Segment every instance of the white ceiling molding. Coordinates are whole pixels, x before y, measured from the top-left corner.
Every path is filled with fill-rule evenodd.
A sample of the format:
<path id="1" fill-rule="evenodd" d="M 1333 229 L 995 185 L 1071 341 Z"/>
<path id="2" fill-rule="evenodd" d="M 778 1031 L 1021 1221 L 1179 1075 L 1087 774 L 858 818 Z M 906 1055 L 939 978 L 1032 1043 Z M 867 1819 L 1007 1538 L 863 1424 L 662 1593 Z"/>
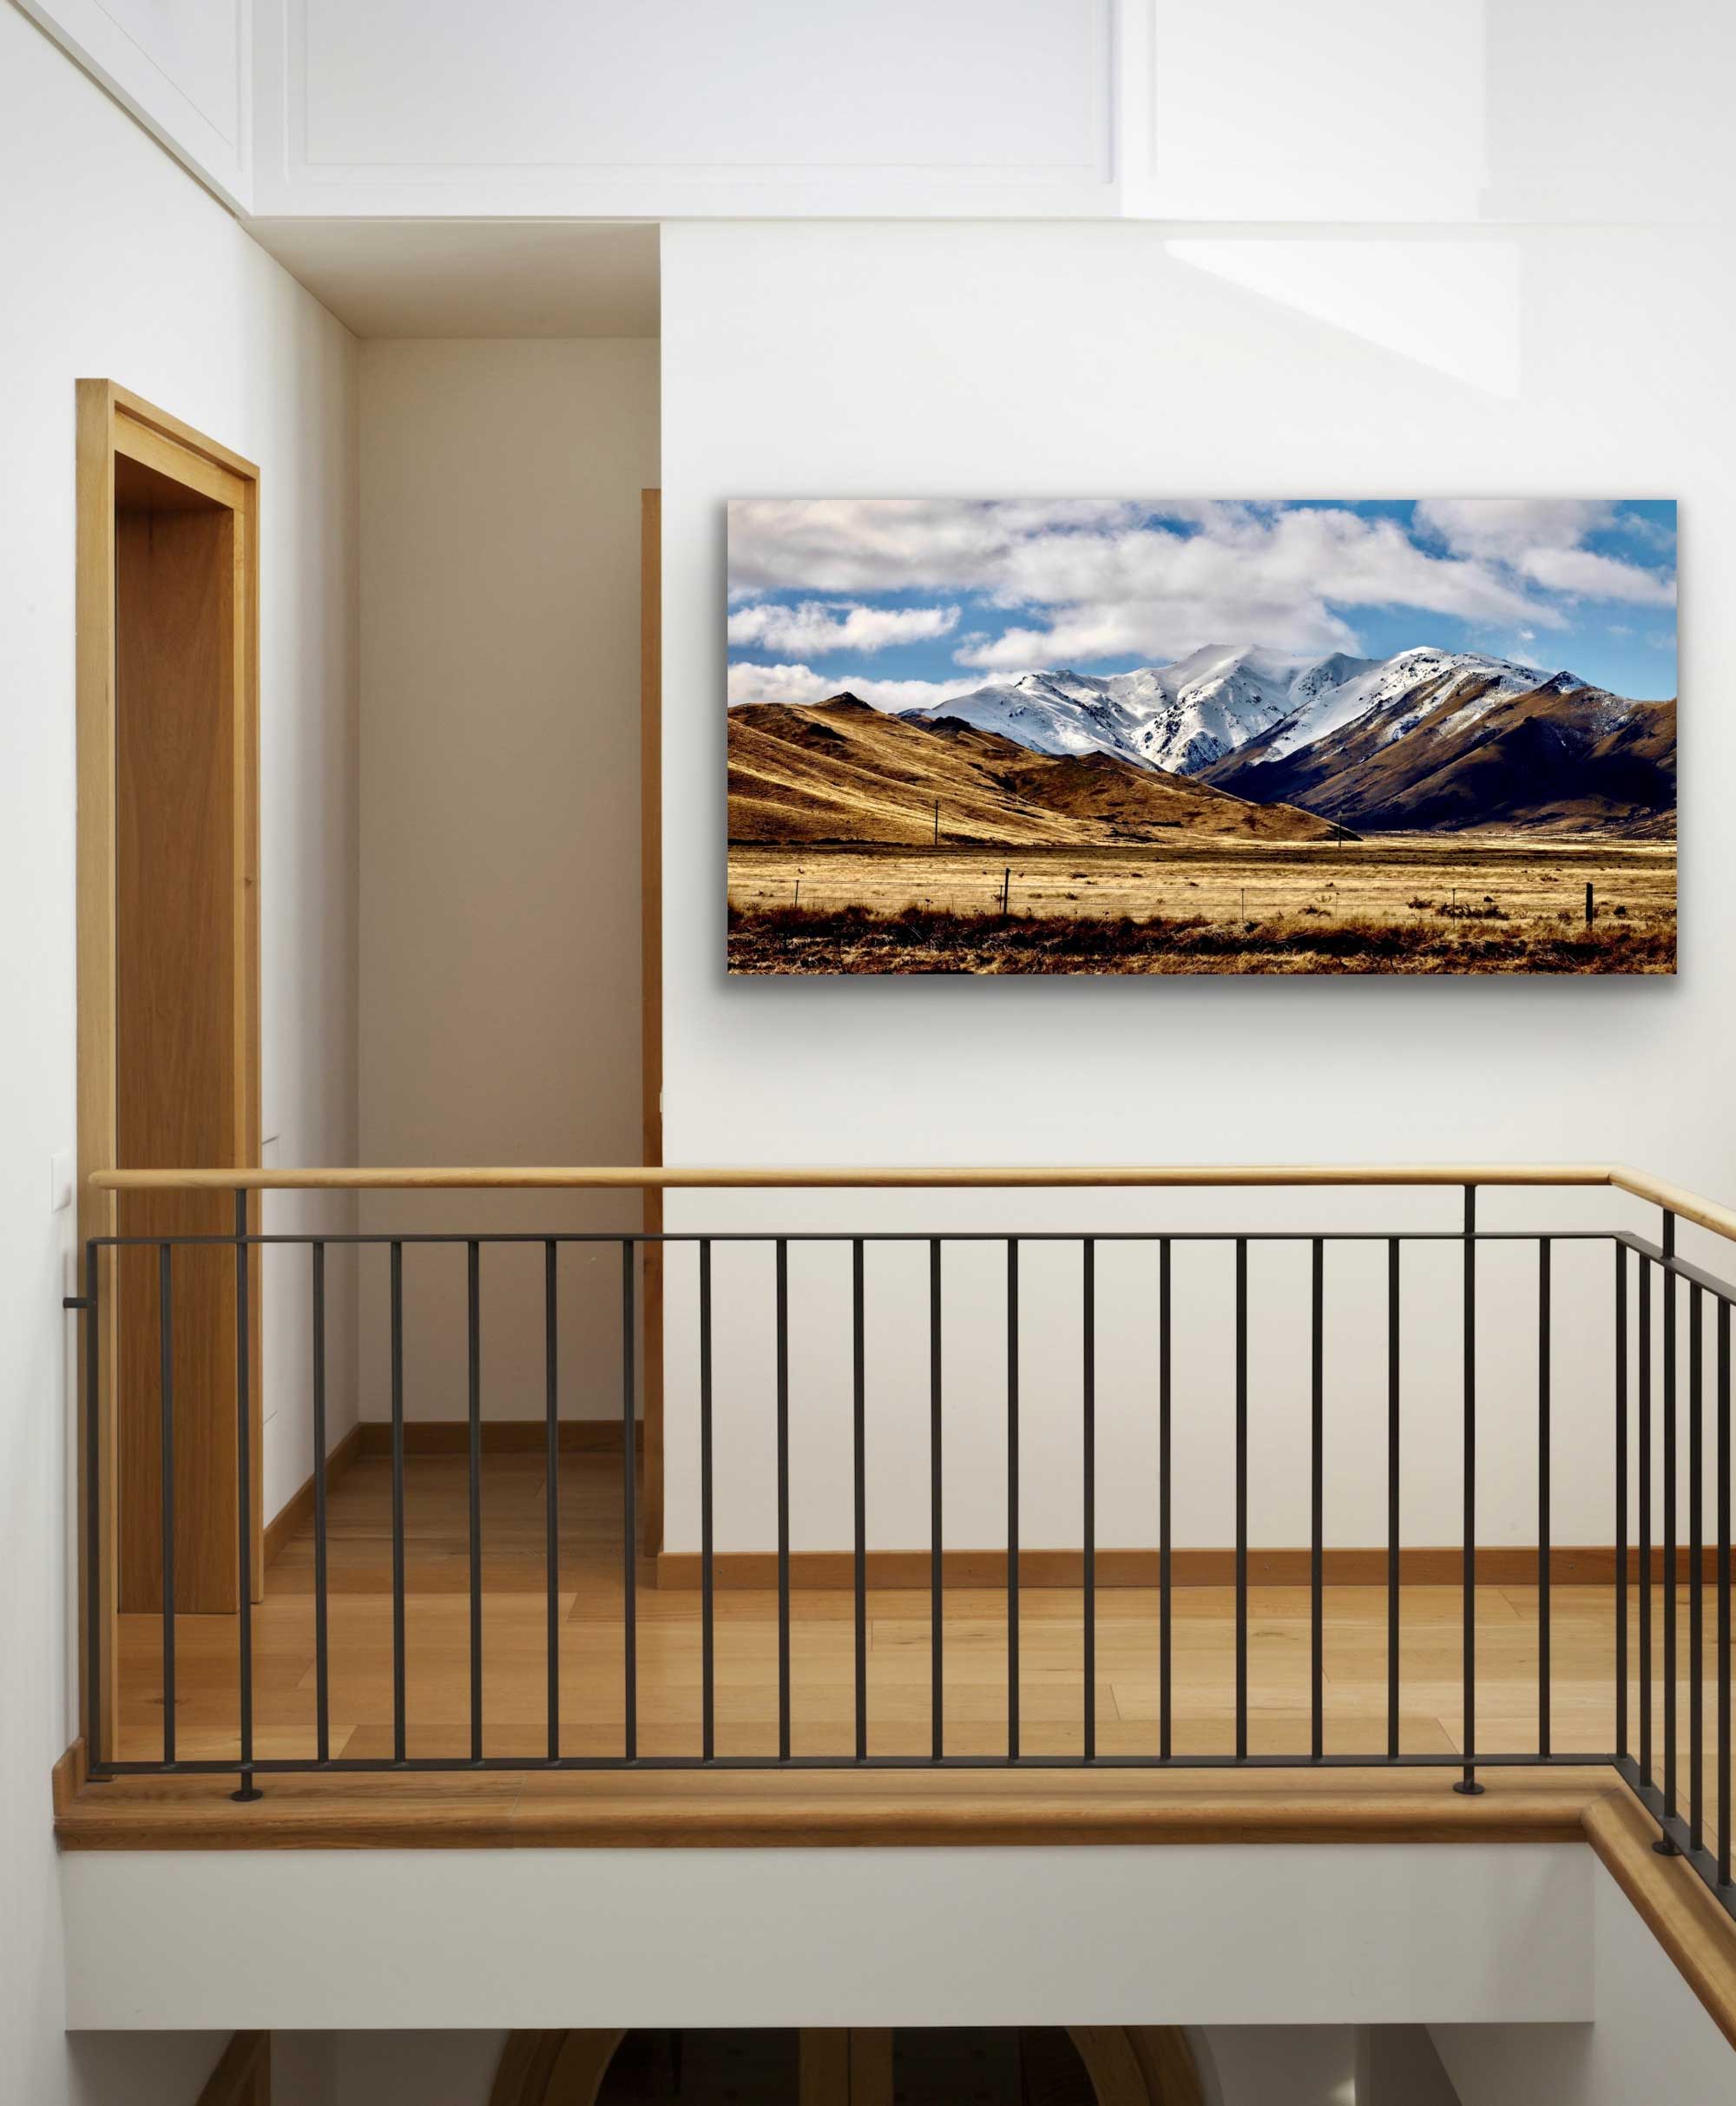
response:
<path id="1" fill-rule="evenodd" d="M 249 0 L 17 0 L 19 6 L 182 162 L 230 206 L 244 213 L 251 207 L 253 75 Z"/>

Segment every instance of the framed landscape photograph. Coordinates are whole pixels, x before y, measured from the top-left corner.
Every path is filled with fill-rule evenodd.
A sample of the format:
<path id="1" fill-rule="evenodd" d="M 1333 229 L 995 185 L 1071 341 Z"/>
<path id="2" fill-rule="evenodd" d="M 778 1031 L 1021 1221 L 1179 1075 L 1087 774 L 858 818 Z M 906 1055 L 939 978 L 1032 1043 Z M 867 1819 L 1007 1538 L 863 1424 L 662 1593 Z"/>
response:
<path id="1" fill-rule="evenodd" d="M 1672 501 L 1503 497 L 1399 500 L 749 499 L 730 503 L 728 523 L 728 970 L 744 974 L 1024 973 L 1673 973 L 1676 957 L 1676 516 Z"/>

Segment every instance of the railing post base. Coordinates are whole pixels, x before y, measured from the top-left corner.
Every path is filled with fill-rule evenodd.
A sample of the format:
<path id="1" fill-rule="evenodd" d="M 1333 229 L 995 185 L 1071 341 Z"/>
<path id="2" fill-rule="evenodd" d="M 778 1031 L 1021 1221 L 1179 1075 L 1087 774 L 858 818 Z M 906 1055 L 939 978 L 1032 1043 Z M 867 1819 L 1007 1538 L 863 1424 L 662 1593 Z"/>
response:
<path id="1" fill-rule="evenodd" d="M 1654 1853 L 1662 1857 L 1676 1857 L 1682 1854 L 1678 1846 L 1668 1837 L 1665 1836 L 1654 1841 L 1652 1846 Z"/>
<path id="2" fill-rule="evenodd" d="M 1472 1770 L 1467 1769 L 1463 1778 L 1453 1785 L 1452 1788 L 1456 1793 L 1470 1796 L 1482 1795 L 1485 1789 L 1484 1786 L 1476 1780 Z"/>
<path id="3" fill-rule="evenodd" d="M 256 1786 L 249 1776 L 244 1776 L 240 1788 L 229 1795 L 232 1800 L 238 1803 L 245 1803 L 255 1801 L 264 1798 L 263 1791 Z"/>

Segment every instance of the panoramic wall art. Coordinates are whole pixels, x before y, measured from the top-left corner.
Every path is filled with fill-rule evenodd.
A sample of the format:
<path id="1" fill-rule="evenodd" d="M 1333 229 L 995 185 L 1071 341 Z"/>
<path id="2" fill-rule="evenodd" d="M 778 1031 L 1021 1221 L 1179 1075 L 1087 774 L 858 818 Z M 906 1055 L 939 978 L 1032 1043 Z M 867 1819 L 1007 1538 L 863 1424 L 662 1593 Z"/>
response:
<path id="1" fill-rule="evenodd" d="M 728 507 L 728 969 L 742 974 L 1673 973 L 1676 959 L 1676 520 L 1673 502 L 1442 497 L 1435 500 L 740 500 Z"/>

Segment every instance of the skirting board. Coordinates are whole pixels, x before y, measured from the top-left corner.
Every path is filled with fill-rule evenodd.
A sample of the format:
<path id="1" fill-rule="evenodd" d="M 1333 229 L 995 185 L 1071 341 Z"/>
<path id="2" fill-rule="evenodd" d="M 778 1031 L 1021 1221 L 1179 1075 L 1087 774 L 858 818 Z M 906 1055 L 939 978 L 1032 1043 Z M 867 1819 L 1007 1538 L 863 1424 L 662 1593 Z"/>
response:
<path id="1" fill-rule="evenodd" d="M 291 1539 L 312 1520 L 314 1504 L 314 1479 L 312 1473 L 264 1530 L 264 1563 L 268 1569 Z M 362 1427 L 352 1427 L 328 1454 L 326 1464 L 326 1486 L 328 1496 L 362 1452 Z"/>
<path id="2" fill-rule="evenodd" d="M 480 1430 L 483 1454 L 542 1454 L 546 1448 L 547 1427 L 544 1419 L 483 1420 Z M 405 1453 L 410 1456 L 450 1456 L 467 1453 L 470 1431 L 465 1420 L 408 1422 L 404 1428 Z M 610 1419 L 557 1421 L 557 1448 L 561 1453 L 621 1454 L 621 1420 Z M 386 1421 L 365 1421 L 358 1428 L 362 1455 L 372 1458 L 389 1456 L 391 1447 L 391 1427 Z M 635 1425 L 635 1450 L 642 1452 L 644 1428 L 641 1421 Z"/>
<path id="3" fill-rule="evenodd" d="M 870 1550 L 865 1558 L 867 1586 L 878 1589 L 928 1589 L 932 1578 L 931 1555 L 925 1550 Z M 1557 1546 L 1549 1554 L 1552 1583 L 1612 1586 L 1617 1567 L 1614 1546 Z M 1156 1550 L 1108 1548 L 1095 1551 L 1095 1583 L 1099 1587 L 1157 1588 L 1161 1575 Z M 1004 1589 L 1008 1561 L 1003 1550 L 959 1549 L 943 1552 L 942 1581 L 946 1587 Z M 1381 1548 L 1326 1549 L 1323 1556 L 1323 1582 L 1332 1586 L 1384 1586 L 1389 1579 L 1388 1554 Z M 854 1584 L 854 1556 L 851 1550 L 792 1551 L 789 1562 L 792 1588 L 849 1590 Z M 1235 1583 L 1235 1553 L 1232 1549 L 1197 1548 L 1173 1551 L 1171 1577 L 1174 1587 L 1230 1587 Z M 1400 1552 L 1399 1579 L 1406 1586 L 1457 1586 L 1463 1576 L 1463 1554 L 1455 1547 L 1412 1547 Z M 1312 1576 L 1312 1554 L 1306 1547 L 1249 1550 L 1246 1576 L 1251 1586 L 1306 1586 Z M 1533 1586 L 1538 1576 L 1538 1553 L 1534 1546 L 1482 1547 L 1476 1554 L 1476 1579 L 1483 1585 Z M 1080 1587 L 1083 1559 L 1077 1550 L 1030 1549 L 1019 1553 L 1021 1587 Z M 714 1556 L 714 1585 L 726 1589 L 768 1589 L 778 1584 L 778 1562 L 775 1551 L 720 1552 Z M 654 1562 L 659 1588 L 697 1589 L 701 1584 L 701 1560 L 698 1553 L 664 1551 Z M 1689 1554 L 1683 1549 L 1676 1557 L 1677 1576 L 1685 1582 L 1692 1573 Z M 1715 1552 L 1706 1550 L 1701 1561 L 1705 1579 L 1716 1583 Z M 1662 1551 L 1654 1548 L 1650 1563 L 1654 1579 L 1665 1576 Z M 1638 1553 L 1628 1550 L 1629 1578 L 1639 1576 Z"/>
<path id="4" fill-rule="evenodd" d="M 354 1425 L 331 1451 L 326 1463 L 326 1488 L 328 1496 L 358 1458 L 386 1457 L 391 1452 L 390 1424 L 371 1421 Z M 311 1474 L 266 1528 L 264 1535 L 265 1563 L 270 1567 L 290 1539 L 312 1522 L 314 1479 Z M 469 1449 L 469 1427 L 465 1422 L 409 1422 L 404 1428 L 406 1454 L 412 1456 L 462 1455 Z M 481 1443 L 485 1454 L 542 1453 L 546 1443 L 546 1424 L 541 1420 L 484 1421 Z M 621 1453 L 620 1422 L 614 1420 L 564 1420 L 558 1423 L 558 1448 L 562 1453 Z M 635 1447 L 642 1448 L 642 1425 L 635 1431 Z"/>

